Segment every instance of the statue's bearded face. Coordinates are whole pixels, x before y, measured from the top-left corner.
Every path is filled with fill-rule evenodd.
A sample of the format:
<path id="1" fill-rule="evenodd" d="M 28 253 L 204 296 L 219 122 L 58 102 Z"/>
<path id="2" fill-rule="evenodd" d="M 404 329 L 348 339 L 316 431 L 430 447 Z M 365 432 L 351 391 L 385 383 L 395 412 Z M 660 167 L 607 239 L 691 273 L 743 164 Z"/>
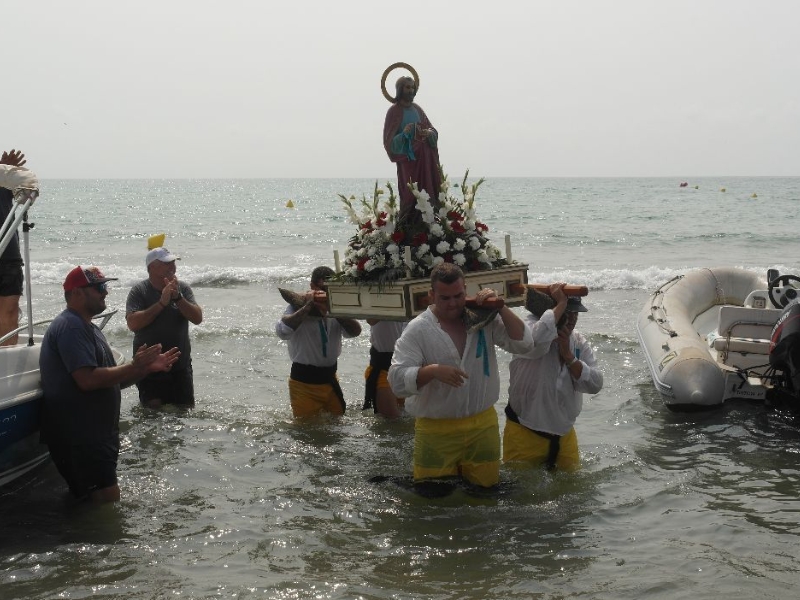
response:
<path id="1" fill-rule="evenodd" d="M 413 100 L 416 94 L 416 85 L 413 79 L 409 78 L 402 78 L 398 83 L 397 89 L 398 95 L 398 100 L 401 100 L 409 102 Z"/>

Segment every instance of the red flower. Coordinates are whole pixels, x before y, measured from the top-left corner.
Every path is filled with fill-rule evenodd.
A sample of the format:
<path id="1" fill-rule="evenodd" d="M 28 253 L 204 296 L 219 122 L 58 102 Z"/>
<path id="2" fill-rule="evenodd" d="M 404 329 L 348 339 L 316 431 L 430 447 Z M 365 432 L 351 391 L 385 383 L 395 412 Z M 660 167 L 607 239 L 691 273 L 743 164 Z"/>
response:
<path id="1" fill-rule="evenodd" d="M 394 242 L 399 244 L 405 237 L 405 233 L 402 231 L 394 231 L 396 232 L 392 234 L 391 238 Z"/>
<path id="2" fill-rule="evenodd" d="M 419 246 L 428 241 L 428 235 L 424 232 L 420 232 L 413 237 L 412 242 L 412 246 Z"/>
<path id="3" fill-rule="evenodd" d="M 371 220 L 366 221 L 361 227 L 361 228 L 365 230 L 369 230 L 372 229 L 372 224 Z"/>
<path id="4" fill-rule="evenodd" d="M 375 224 L 378 228 L 383 226 L 387 223 L 386 222 L 383 218 L 379 218 L 376 222 Z"/>
<path id="5" fill-rule="evenodd" d="M 444 261 L 448 263 L 452 263 L 453 261 L 453 257 L 451 253 L 448 253 L 443 256 Z"/>
<path id="6" fill-rule="evenodd" d="M 447 215 L 448 218 L 455 221 L 460 221 L 464 219 L 464 218 L 459 212 L 455 211 L 449 211 Z"/>
<path id="7" fill-rule="evenodd" d="M 463 233 L 467 230 L 462 226 L 460 222 L 454 220 L 450 224 L 451 229 L 456 233 Z"/>
<path id="8" fill-rule="evenodd" d="M 475 227 L 476 231 L 487 232 L 489 228 L 486 224 L 479 222 L 476 221 L 476 223 Z"/>
<path id="9" fill-rule="evenodd" d="M 366 263 L 369 259 L 365 257 L 364 257 L 360 259 L 359 260 L 357 264 L 357 268 L 359 271 L 363 271 Z"/>

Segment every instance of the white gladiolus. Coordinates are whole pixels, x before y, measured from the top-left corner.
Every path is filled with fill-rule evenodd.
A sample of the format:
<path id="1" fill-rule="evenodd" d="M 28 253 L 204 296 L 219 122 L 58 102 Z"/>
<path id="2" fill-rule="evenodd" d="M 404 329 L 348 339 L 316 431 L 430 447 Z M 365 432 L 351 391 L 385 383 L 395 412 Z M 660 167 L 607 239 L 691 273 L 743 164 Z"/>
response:
<path id="1" fill-rule="evenodd" d="M 348 215 L 349 219 L 350 222 L 356 225 L 360 225 L 360 222 L 357 214 L 353 208 L 349 206 L 346 206 L 346 211 Z"/>

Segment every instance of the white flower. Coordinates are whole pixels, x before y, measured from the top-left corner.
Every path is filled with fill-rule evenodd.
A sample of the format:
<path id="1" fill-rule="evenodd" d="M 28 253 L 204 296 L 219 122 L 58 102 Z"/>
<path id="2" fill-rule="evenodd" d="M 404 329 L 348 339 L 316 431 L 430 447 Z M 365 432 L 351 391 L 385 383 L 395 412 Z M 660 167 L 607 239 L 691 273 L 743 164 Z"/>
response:
<path id="1" fill-rule="evenodd" d="M 433 224 L 435 220 L 435 216 L 433 212 L 429 211 L 422 211 L 421 213 L 422 221 L 429 225 Z"/>
<path id="2" fill-rule="evenodd" d="M 394 255 L 399 253 L 399 247 L 393 242 L 387 245 L 386 250 L 389 254 Z"/>
<path id="3" fill-rule="evenodd" d="M 469 244 L 472 250 L 477 250 L 480 248 L 481 242 L 480 244 L 480 239 L 476 236 L 471 236 L 469 240 Z"/>
<path id="4" fill-rule="evenodd" d="M 463 225 L 466 231 L 474 231 L 476 223 L 474 219 L 469 217 L 469 214 L 466 219 L 463 221 Z"/>
<path id="5" fill-rule="evenodd" d="M 440 256 L 435 256 L 437 257 L 433 257 L 432 264 L 434 266 L 435 266 L 444 262 L 444 258 Z"/>
<path id="6" fill-rule="evenodd" d="M 350 222 L 358 226 L 362 225 L 360 224 L 359 218 L 355 210 L 351 206 L 346 206 L 346 211 L 348 215 Z"/>
<path id="7" fill-rule="evenodd" d="M 461 252 L 466 246 L 466 244 L 465 240 L 461 238 L 457 238 L 453 244 L 453 246 L 454 250 Z"/>
<path id="8" fill-rule="evenodd" d="M 436 245 L 436 249 L 437 253 L 442 254 L 447 253 L 450 249 L 450 244 L 446 241 L 442 240 Z"/>
<path id="9" fill-rule="evenodd" d="M 429 251 L 430 247 L 428 244 L 422 243 L 417 249 L 415 254 L 419 258 L 423 257 Z"/>
<path id="10" fill-rule="evenodd" d="M 431 234 L 435 237 L 444 237 L 444 230 L 440 224 L 435 223 L 429 226 L 429 230 Z"/>
<path id="11" fill-rule="evenodd" d="M 463 266 L 466 262 L 466 258 L 463 253 L 458 253 L 453 256 L 453 262 L 459 266 Z"/>
<path id="12" fill-rule="evenodd" d="M 391 256 L 391 262 L 393 267 L 398 268 L 402 266 L 403 264 L 403 259 L 401 258 L 399 254 L 396 254 Z"/>
<path id="13" fill-rule="evenodd" d="M 485 263 L 491 263 L 491 260 L 487 254 L 483 249 L 482 249 L 477 252 L 477 257 L 478 261 Z"/>
<path id="14" fill-rule="evenodd" d="M 376 261 L 372 259 L 370 259 L 365 263 L 364 268 L 367 272 L 374 270 L 377 265 Z"/>

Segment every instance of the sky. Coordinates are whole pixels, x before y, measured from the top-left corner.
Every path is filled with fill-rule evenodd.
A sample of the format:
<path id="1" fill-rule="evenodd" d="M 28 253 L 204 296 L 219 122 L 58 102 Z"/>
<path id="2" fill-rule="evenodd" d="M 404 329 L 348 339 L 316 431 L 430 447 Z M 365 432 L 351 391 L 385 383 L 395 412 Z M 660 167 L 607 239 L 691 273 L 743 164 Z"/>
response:
<path id="1" fill-rule="evenodd" d="M 22 149 L 39 178 L 389 178 L 396 172 L 382 148 L 383 121 L 389 104 L 379 89 L 382 72 L 396 61 L 413 65 L 421 78 L 417 100 L 439 132 L 440 160 L 453 179 L 463 175 L 495 177 L 595 177 L 800 176 L 800 4 L 795 0 L 673 0 L 425 1 L 340 0 L 249 1 L 161 0 L 117 1 L 3 0 L 4 76 L 0 147 Z M 389 74 L 390 92 L 400 71 Z"/>

